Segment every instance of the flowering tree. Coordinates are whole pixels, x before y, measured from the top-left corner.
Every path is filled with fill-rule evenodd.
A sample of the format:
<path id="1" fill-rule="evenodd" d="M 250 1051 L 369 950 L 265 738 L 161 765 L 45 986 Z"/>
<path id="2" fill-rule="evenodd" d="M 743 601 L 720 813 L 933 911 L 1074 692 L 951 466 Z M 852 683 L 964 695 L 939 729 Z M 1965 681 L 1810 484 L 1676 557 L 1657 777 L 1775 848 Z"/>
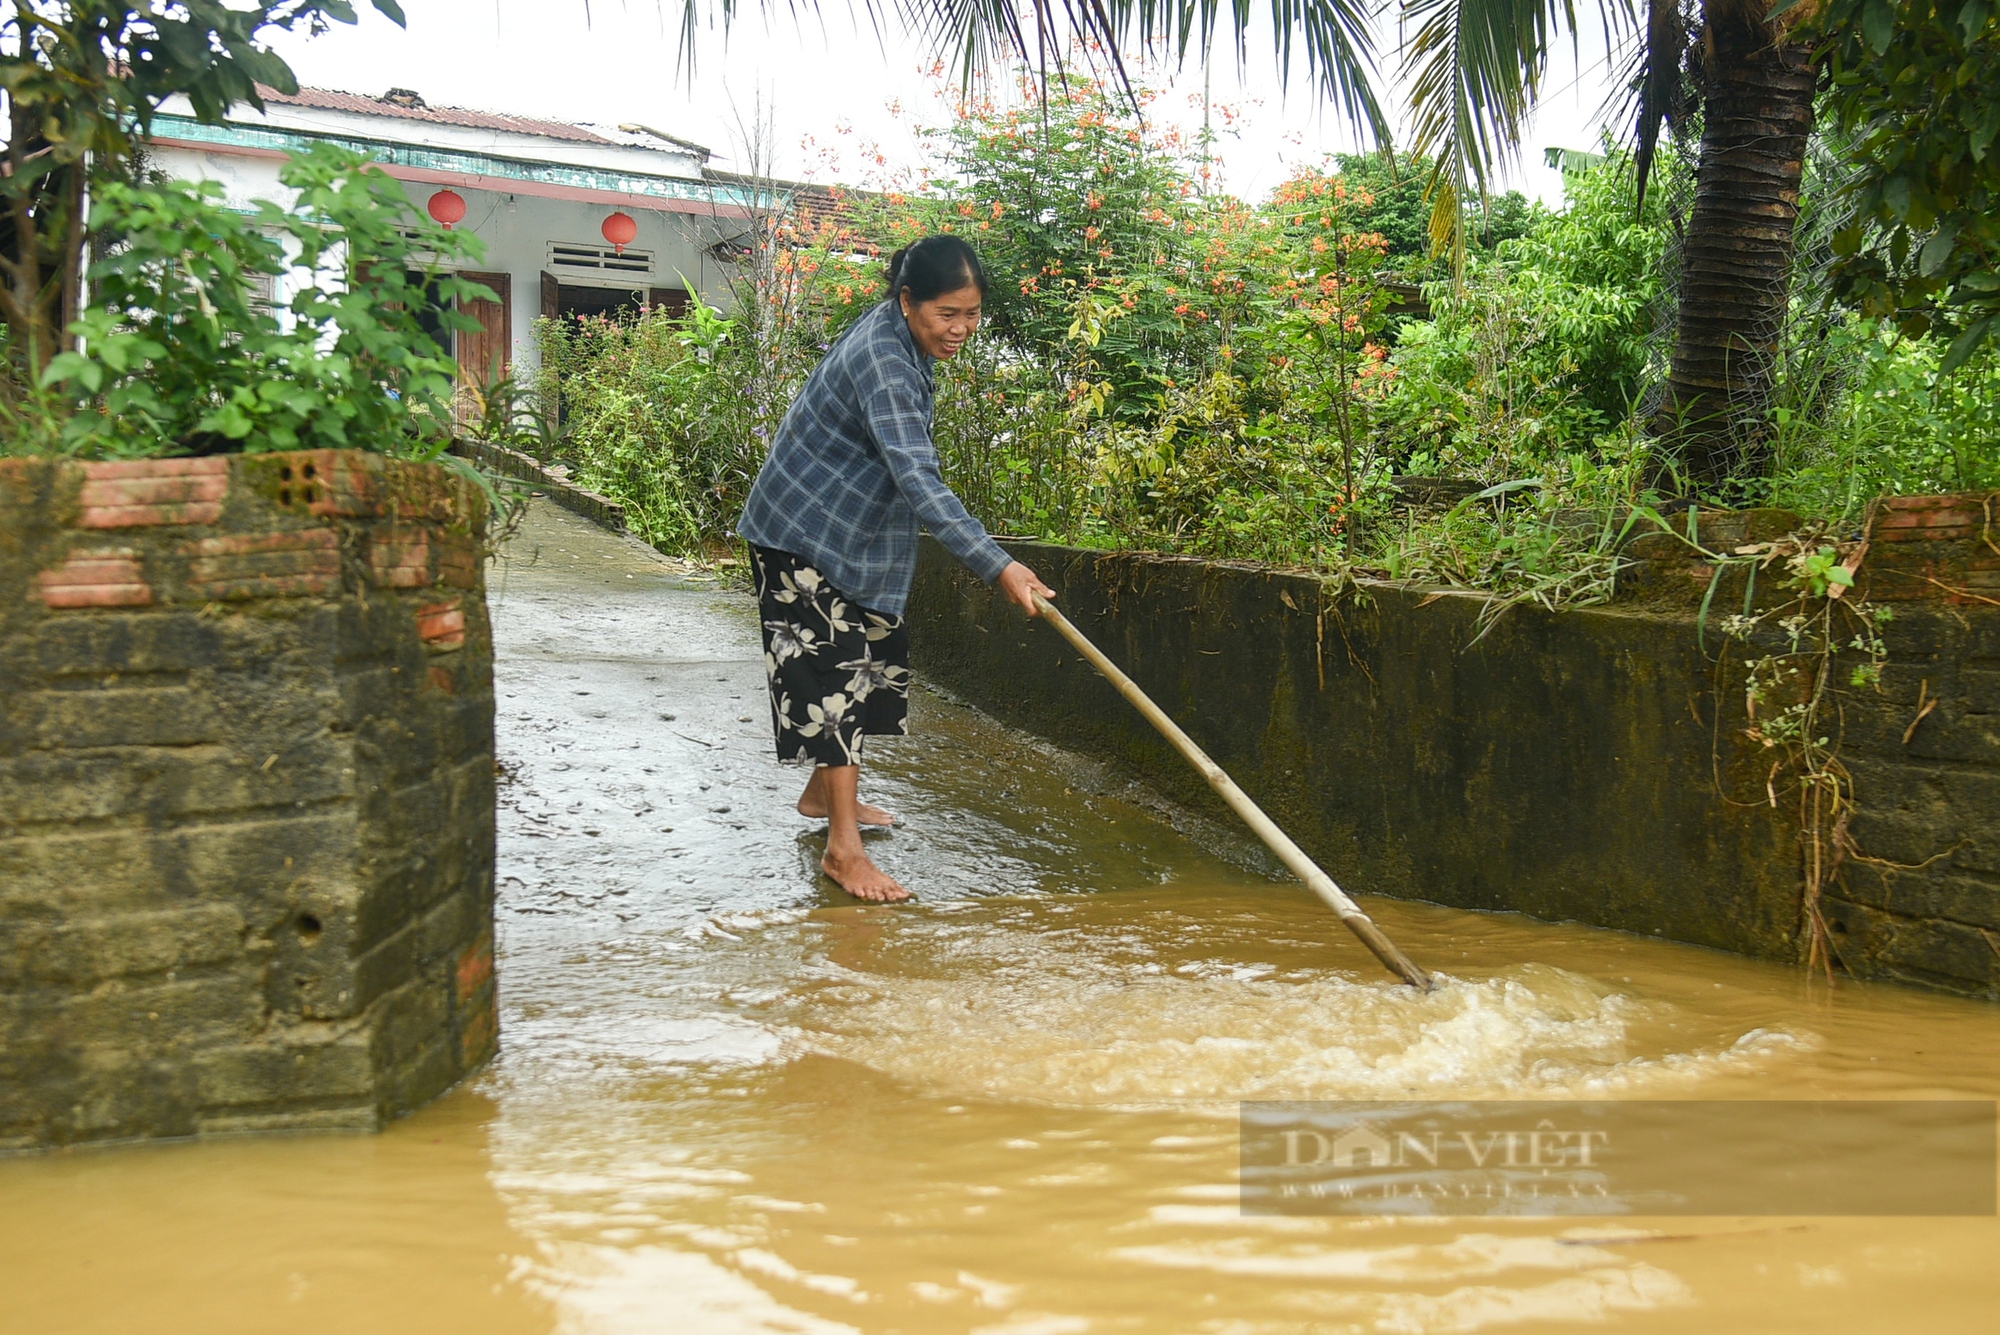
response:
<path id="1" fill-rule="evenodd" d="M 745 241 L 747 253 L 735 279 L 738 310 L 747 344 L 755 353 L 748 389 L 757 430 L 766 443 L 798 387 L 834 338 L 881 294 L 880 247 L 857 228 L 846 191 L 813 192 L 794 188 L 770 195 L 768 205 L 758 211 Z"/>
<path id="2" fill-rule="evenodd" d="M 1279 279 L 1267 300 L 1272 308 L 1260 326 L 1274 347 L 1272 373 L 1292 386 L 1298 410 L 1328 422 L 1339 443 L 1342 483 L 1340 494 L 1330 505 L 1330 517 L 1350 549 L 1361 508 L 1367 411 L 1393 375 L 1383 346 L 1374 341 L 1385 323 L 1387 295 L 1378 278 L 1390 248 L 1381 233 L 1352 231 L 1353 215 L 1375 202 L 1366 190 L 1351 190 L 1340 176 L 1309 169 L 1280 186 L 1261 214 L 1272 237 L 1266 244 Z"/>
<path id="3" fill-rule="evenodd" d="M 977 510 L 1041 532 L 1150 531 L 1162 546 L 1228 546 L 1221 535 L 1277 530 L 1329 543 L 1343 533 L 1370 486 L 1369 404 L 1388 375 L 1379 341 L 1387 309 L 1380 276 L 1388 245 L 1360 222 L 1374 198 L 1329 169 L 1306 171 L 1261 206 L 1207 188 L 1203 147 L 1141 118 L 1117 87 L 1075 76 L 1051 83 L 1043 102 L 968 102 L 930 135 L 936 159 L 883 194 L 864 224 L 883 250 L 933 232 L 964 234 L 980 250 L 992 282 L 989 332 L 940 373 L 939 436 L 949 472 Z"/>

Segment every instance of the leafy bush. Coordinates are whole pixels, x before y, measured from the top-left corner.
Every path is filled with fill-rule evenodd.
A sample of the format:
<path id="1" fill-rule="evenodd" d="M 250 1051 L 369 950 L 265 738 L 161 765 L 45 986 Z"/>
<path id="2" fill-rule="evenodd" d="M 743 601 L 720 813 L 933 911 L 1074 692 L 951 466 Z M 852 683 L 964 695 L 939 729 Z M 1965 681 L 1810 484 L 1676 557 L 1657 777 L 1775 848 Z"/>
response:
<path id="1" fill-rule="evenodd" d="M 1471 260 L 1463 287 L 1443 279 L 1427 286 L 1434 318 L 1402 327 L 1391 362 L 1394 383 L 1379 416 L 1391 452 L 1408 471 L 1452 473 L 1492 482 L 1533 474 L 1544 461 L 1593 445 L 1629 420 L 1643 390 L 1661 259 L 1668 237 L 1663 201 L 1669 193 L 1657 181 L 1643 214 L 1637 212 L 1630 159 L 1614 154 L 1604 164 L 1566 178 L 1567 207 L 1559 212 L 1535 211 L 1524 233 Z M 1668 160 L 1655 169 L 1664 175 L 1678 168 Z"/>
<path id="2" fill-rule="evenodd" d="M 1350 188 L 1369 195 L 1371 203 L 1360 209 L 1354 221 L 1358 230 L 1380 234 L 1388 245 L 1388 264 L 1409 282 L 1446 276 L 1447 267 L 1432 257 L 1429 230 L 1432 208 L 1424 189 L 1433 174 L 1435 164 L 1426 157 L 1403 157 L 1393 161 L 1380 154 L 1342 154 L 1337 155 L 1332 163 Z M 1525 234 L 1535 222 L 1535 206 L 1517 190 L 1490 199 L 1470 220 L 1476 232 L 1471 253 L 1477 254 Z"/>
<path id="3" fill-rule="evenodd" d="M 696 303 L 685 322 L 658 311 L 624 322 L 601 318 L 538 321 L 546 384 L 559 405 L 563 434 L 554 449 L 572 469 L 577 482 L 621 502 L 633 531 L 665 551 L 693 552 L 724 534 L 736 519 L 763 454 L 763 441 L 751 419 L 747 386 L 750 359 L 741 355 L 740 324 Z"/>
<path id="4" fill-rule="evenodd" d="M 1195 165 L 1156 129 L 1149 131 L 1115 95 L 1090 80 L 1074 76 L 1034 108 L 977 105 L 932 135 L 942 157 L 929 173 L 934 189 L 926 196 L 889 195 L 884 216 L 868 221 L 891 247 L 927 233 L 956 231 L 977 245 L 995 286 L 988 299 L 989 337 L 1015 358 L 1062 360 L 1080 320 L 1092 322 L 1091 360 L 1102 406 L 1116 415 L 1136 414 L 1164 386 L 1197 378 L 1211 366 L 1239 318 L 1245 292 L 1242 239 L 1250 213 L 1236 200 L 1199 191 Z"/>
<path id="5" fill-rule="evenodd" d="M 1779 465 L 1771 491 L 1771 501 L 1813 516 L 1854 520 L 1877 495 L 1943 493 L 2000 488 L 2000 353 L 1982 352 L 1952 374 L 1940 372 L 1949 348 L 1941 337 L 1899 338 L 1885 322 L 1854 316 L 1834 326 L 1819 374 L 1839 381 L 1818 397 L 1825 403 L 1816 414 L 1785 406 L 1777 409 Z"/>
<path id="6" fill-rule="evenodd" d="M 258 200 L 248 215 L 226 208 L 217 183 L 102 184 L 90 223 L 103 242 L 103 256 L 90 268 L 91 302 L 69 328 L 77 347 L 56 355 L 19 403 L 4 445 L 12 450 L 113 458 L 204 452 L 359 447 L 428 458 L 441 452 L 450 439 L 455 365 L 419 324 L 419 308 L 429 298 L 446 304 L 491 294 L 440 269 L 445 262 L 478 258 L 477 240 L 416 218 L 401 185 L 353 151 L 322 144 L 286 163 L 279 179 L 298 194 L 292 207 Z M 293 293 L 281 308 L 259 298 L 260 278 Z M 446 308 L 446 327 L 469 328 L 471 321 Z"/>
<path id="7" fill-rule="evenodd" d="M 1987 0 L 1830 0 L 1799 8 L 1804 27 L 1817 40 L 1827 76 L 1824 116 L 1848 138 L 1851 168 L 1839 190 L 1852 218 L 1835 236 L 1835 290 L 1867 315 L 1891 317 L 1913 336 L 1937 330 L 1952 341 L 1942 366 L 1953 370 L 1980 349 L 2000 341 L 2000 156 L 1991 151 L 2000 127 L 2000 17 Z"/>
<path id="8" fill-rule="evenodd" d="M 271 30 L 321 29 L 329 20 L 353 24 L 356 15 L 348 0 L 177 0 L 169 5 L 106 0 L 15 0 L 0 17 L 0 87 L 5 87 L 8 128 L 0 177 L 0 278 L 0 407 L 11 407 L 32 393 L 76 315 L 84 262 L 100 242 L 85 216 L 89 203 L 108 183 L 132 181 L 140 141 L 163 102 L 180 95 L 199 119 L 213 124 L 238 102 L 262 108 L 262 88 L 297 92 L 293 72 L 265 43 Z M 404 21 L 396 0 L 373 0 L 374 8 L 400 25 Z"/>
<path id="9" fill-rule="evenodd" d="M 1387 248 L 1379 236 L 1354 233 L 1348 221 L 1369 199 L 1337 178 L 1308 170 L 1283 187 L 1262 208 L 1207 200 L 1169 217 L 1161 229 L 1192 244 L 1180 260 L 1139 236 L 1139 264 L 1125 268 L 1111 247 L 1107 272 L 1046 287 L 1025 283 L 1014 309 L 1031 311 L 978 355 L 940 368 L 939 444 L 948 479 L 1006 527 L 1087 542 L 1226 554 L 1253 548 L 1264 559 L 1306 562 L 1341 541 L 1372 474 L 1365 401 L 1379 386 L 1380 347 L 1369 341 L 1384 326 L 1387 297 L 1377 278 Z"/>

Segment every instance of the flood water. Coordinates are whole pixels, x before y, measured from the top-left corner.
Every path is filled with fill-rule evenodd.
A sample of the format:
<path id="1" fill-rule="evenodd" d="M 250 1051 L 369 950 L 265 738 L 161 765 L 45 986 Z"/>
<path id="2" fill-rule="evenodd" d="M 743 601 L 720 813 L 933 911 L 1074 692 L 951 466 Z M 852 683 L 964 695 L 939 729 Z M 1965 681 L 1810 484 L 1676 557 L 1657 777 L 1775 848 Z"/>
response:
<path id="1" fill-rule="evenodd" d="M 1091 1332 L 1990 1331 L 2000 1304 L 2000 1222 L 1990 1218 L 1256 1218 L 1238 1211 L 1236 1100 L 1251 1098 L 1992 1098 L 2000 1094 L 2000 1009 L 1898 988 L 1813 984 L 1797 971 L 1621 934 L 1365 898 L 1392 938 L 1450 983 L 1425 997 L 1394 984 L 1300 886 L 1268 878 L 1233 833 L 1179 819 L 1094 769 L 932 693 L 915 701 L 916 737 L 874 750 L 865 792 L 907 819 L 872 849 L 920 898 L 906 907 L 858 907 L 814 875 L 820 844 L 790 808 L 802 775 L 771 762 L 753 605 L 742 593 L 701 583 L 559 511 L 537 510 L 493 576 L 503 782 L 500 835 L 501 1055 L 487 1072 L 376 1137 L 267 1139 L 93 1150 L 0 1161 L 0 1330 L 49 1333 L 404 1332 Z"/>

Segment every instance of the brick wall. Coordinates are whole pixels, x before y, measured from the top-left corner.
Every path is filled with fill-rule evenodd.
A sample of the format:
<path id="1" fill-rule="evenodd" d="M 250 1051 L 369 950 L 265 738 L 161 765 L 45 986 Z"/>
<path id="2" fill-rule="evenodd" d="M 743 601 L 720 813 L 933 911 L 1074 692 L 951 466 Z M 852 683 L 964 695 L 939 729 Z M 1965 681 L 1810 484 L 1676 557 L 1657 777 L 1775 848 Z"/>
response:
<path id="1" fill-rule="evenodd" d="M 491 642 L 483 592 L 484 497 L 450 468 L 332 452 L 108 463 L 0 460 L 0 1148 L 269 1128 L 372 1128 L 429 1098 L 484 1061 L 495 1045 L 492 969 L 493 781 Z"/>
<path id="2" fill-rule="evenodd" d="M 1895 498 L 1877 515 L 1857 578 L 1859 592 L 1896 612 L 1885 633 L 1890 655 L 1880 690 L 1844 692 L 1841 756 L 1852 774 L 1857 812 L 1852 825 L 1853 843 L 1825 909 L 1836 949 L 1851 972 L 2000 997 L 2000 494 Z"/>
<path id="3" fill-rule="evenodd" d="M 1855 598 L 1893 613 L 1882 632 L 1889 654 L 1879 686 L 1855 689 L 1848 678 L 1860 655 L 1847 654 L 1830 680 L 1839 759 L 1851 775 L 1855 810 L 1850 827 L 1829 851 L 1835 869 L 1823 908 L 1837 965 L 1857 976 L 1900 980 L 1972 995 L 2000 997 L 2000 493 L 1888 498 L 1872 514 L 1856 570 Z M 1621 583 L 1621 600 L 1688 610 L 1706 598 L 1717 609 L 1735 609 L 1747 598 L 1764 607 L 1793 596 L 1772 582 L 1749 588 L 1740 569 L 1716 582 L 1713 567 L 1690 559 L 1685 544 L 1648 534 L 1629 548 L 1641 560 Z M 1704 516 L 1698 535 L 1711 550 L 1776 538 L 1798 527 L 1798 517 L 1778 510 Z M 1726 673 L 1720 708 L 1725 730 L 1741 727 L 1740 678 Z M 1738 784 L 1731 797 L 1755 802 L 1764 784 Z M 1783 636 L 1770 629 L 1766 647 L 1776 652 Z"/>

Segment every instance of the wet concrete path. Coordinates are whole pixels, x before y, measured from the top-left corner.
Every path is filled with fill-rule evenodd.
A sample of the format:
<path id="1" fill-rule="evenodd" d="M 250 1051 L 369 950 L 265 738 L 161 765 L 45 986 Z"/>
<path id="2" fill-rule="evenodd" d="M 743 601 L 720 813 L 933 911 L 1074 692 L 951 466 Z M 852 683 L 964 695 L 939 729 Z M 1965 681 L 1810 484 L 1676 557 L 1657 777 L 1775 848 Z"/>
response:
<path id="1" fill-rule="evenodd" d="M 816 873 L 820 841 L 791 808 L 802 775 L 772 761 L 753 606 L 747 596 L 558 510 L 537 507 L 491 576 L 499 662 L 501 1055 L 487 1073 L 379 1136 L 161 1146 L 0 1162 L 0 1284 L 8 1332 L 798 1332 L 1402 1332 L 1577 1329 L 1814 1331 L 1985 1331 L 2000 1295 L 1994 1219 L 1247 1219 L 1236 1206 L 1236 1099 L 1993 1097 L 2000 1092 L 2000 1011 L 1887 987 L 1818 988 L 1793 970 L 1611 933 L 1380 901 L 1368 905 L 1412 955 L 1455 981 L 1427 999 L 1392 985 L 1302 888 L 1261 875 L 1240 838 L 1196 825 L 1187 839 L 1139 790 L 927 691 L 914 700 L 914 736 L 872 754 L 868 792 L 908 819 L 873 848 L 921 898 L 896 909 L 855 905 Z"/>

